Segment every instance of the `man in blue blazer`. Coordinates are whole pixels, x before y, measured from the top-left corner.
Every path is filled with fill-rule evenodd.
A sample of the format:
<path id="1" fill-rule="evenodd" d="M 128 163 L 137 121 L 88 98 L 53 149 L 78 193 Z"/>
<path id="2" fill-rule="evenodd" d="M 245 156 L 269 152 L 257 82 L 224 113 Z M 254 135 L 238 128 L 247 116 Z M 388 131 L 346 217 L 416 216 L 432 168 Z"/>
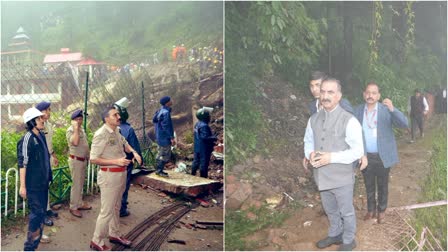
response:
<path id="1" fill-rule="evenodd" d="M 365 154 L 361 159 L 361 168 L 363 175 L 366 188 L 367 198 L 367 205 L 368 211 L 364 218 L 366 220 L 376 217 L 379 224 L 383 222 L 388 200 L 388 188 L 389 172 L 391 167 L 399 162 L 397 146 L 393 130 L 393 127 L 408 128 L 408 121 L 405 115 L 395 107 L 390 99 L 384 99 L 382 104 L 378 102 L 381 96 L 379 87 L 374 81 L 367 84 L 363 95 L 365 103 L 356 107 L 354 112 L 355 116 L 361 124 L 363 129 L 363 135 L 365 146 Z M 376 193 L 378 197 L 376 201 Z"/>

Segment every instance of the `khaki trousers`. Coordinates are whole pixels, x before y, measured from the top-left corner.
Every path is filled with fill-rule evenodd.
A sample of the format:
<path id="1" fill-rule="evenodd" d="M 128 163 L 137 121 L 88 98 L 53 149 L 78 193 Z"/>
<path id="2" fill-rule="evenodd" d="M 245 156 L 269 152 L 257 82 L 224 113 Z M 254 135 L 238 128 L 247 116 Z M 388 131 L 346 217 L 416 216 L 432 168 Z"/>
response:
<path id="1" fill-rule="evenodd" d="M 103 171 L 99 170 L 98 175 L 97 182 L 100 188 L 101 194 L 101 210 L 97 220 L 95 230 L 92 241 L 100 246 L 103 246 L 107 235 L 115 237 L 121 236 L 119 230 L 119 212 L 121 205 L 121 198 L 125 188 L 127 172 L 115 172 Z"/>
<path id="2" fill-rule="evenodd" d="M 83 187 L 85 179 L 87 160 L 83 161 L 81 161 L 69 158 L 69 166 L 71 174 L 72 182 L 70 197 L 70 209 L 74 209 L 75 210 L 82 206 L 83 205 L 82 196 Z"/>

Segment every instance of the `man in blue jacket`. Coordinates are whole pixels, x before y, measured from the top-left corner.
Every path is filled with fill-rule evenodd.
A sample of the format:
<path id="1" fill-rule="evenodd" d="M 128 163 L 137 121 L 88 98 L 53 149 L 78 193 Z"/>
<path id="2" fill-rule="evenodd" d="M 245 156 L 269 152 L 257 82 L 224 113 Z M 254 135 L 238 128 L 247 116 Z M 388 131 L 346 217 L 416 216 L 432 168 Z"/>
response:
<path id="1" fill-rule="evenodd" d="M 163 177 L 168 177 L 167 173 L 163 171 L 165 164 L 170 160 L 171 156 L 171 146 L 174 146 L 176 144 L 174 136 L 174 132 L 171 117 L 171 107 L 173 103 L 169 96 L 165 96 L 160 99 L 160 104 L 163 106 L 157 111 L 156 111 L 153 117 L 153 122 L 155 126 L 155 131 L 157 143 L 158 145 L 157 166 L 156 174 Z"/>
<path id="2" fill-rule="evenodd" d="M 127 109 L 129 103 L 125 96 L 114 104 L 114 106 L 119 112 L 121 122 L 119 127 L 121 135 L 125 138 L 131 147 L 142 157 L 141 149 L 140 144 L 133 128 L 127 121 L 129 115 Z M 125 217 L 131 214 L 130 213 L 127 208 L 128 203 L 127 201 L 128 197 L 128 193 L 130 186 L 131 178 L 133 167 L 133 161 L 127 167 L 127 172 L 126 185 L 125 190 L 122 197 L 120 212 L 120 217 Z M 132 160 L 134 155 L 131 153 L 126 153 L 126 159 Z"/>
<path id="3" fill-rule="evenodd" d="M 49 184 L 52 179 L 52 172 L 50 164 L 50 156 L 44 134 L 40 131 L 44 129 L 44 122 L 43 113 L 34 107 L 27 109 L 23 115 L 24 123 L 26 124 L 27 132 L 19 141 L 17 145 L 17 150 L 18 164 L 20 172 L 20 196 L 25 199 L 28 199 L 28 207 L 30 212 L 29 217 L 29 222 L 27 236 L 24 246 L 24 251 L 34 251 L 38 246 L 42 237 L 44 220 L 46 216 L 46 210 L 48 199 Z"/>
<path id="4" fill-rule="evenodd" d="M 365 103 L 358 106 L 355 110 L 355 116 L 361 124 L 363 129 L 363 136 L 365 144 L 365 154 L 361 159 L 361 166 L 368 166 L 362 171 L 366 188 L 368 213 L 364 216 L 364 220 L 366 220 L 377 217 L 377 223 L 383 222 L 388 201 L 388 185 L 390 168 L 399 162 L 396 142 L 393 130 L 393 127 L 408 128 L 408 121 L 405 115 L 395 107 L 390 99 L 384 99 L 382 103 L 378 102 L 381 96 L 379 87 L 376 83 L 372 82 L 367 84 L 366 88 L 363 95 Z M 377 193 L 378 201 L 376 198 Z"/>
<path id="5" fill-rule="evenodd" d="M 213 135 L 210 128 L 208 124 L 210 121 L 210 113 L 203 108 L 202 108 L 197 111 L 196 116 L 199 120 L 196 124 L 194 128 L 194 158 L 192 166 L 192 175 L 195 176 L 199 167 L 200 169 L 200 176 L 204 178 L 208 178 L 208 167 L 210 160 L 210 156 L 213 150 L 214 143 L 218 138 L 214 135 Z"/>

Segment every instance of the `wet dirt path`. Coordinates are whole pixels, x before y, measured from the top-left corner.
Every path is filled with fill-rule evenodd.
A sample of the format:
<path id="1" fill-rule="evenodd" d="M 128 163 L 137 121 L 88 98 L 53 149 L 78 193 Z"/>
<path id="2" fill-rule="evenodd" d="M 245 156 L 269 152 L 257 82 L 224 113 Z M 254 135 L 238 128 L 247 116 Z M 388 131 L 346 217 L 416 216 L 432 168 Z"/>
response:
<path id="1" fill-rule="evenodd" d="M 389 196 L 389 207 L 404 206 L 419 203 L 418 200 L 421 190 L 420 186 L 422 181 L 426 176 L 429 170 L 429 161 L 431 154 L 431 139 L 437 131 L 446 130 L 446 116 L 436 115 L 427 122 L 425 137 L 412 144 L 409 143 L 410 136 L 407 134 L 397 139 L 400 158 L 400 163 L 393 168 L 390 173 Z M 261 230 L 245 238 L 247 242 L 253 242 L 257 244 L 257 250 L 261 250 L 265 251 L 270 250 L 321 250 L 316 247 L 315 243 L 327 235 L 328 223 L 327 218 L 322 209 L 319 197 L 317 192 L 312 192 L 313 196 L 318 199 L 318 203 L 311 207 L 307 207 L 296 211 L 285 221 L 281 227 Z M 369 242 L 372 234 L 368 232 L 370 225 L 378 225 L 375 220 L 365 221 L 362 219 L 366 211 L 365 189 L 363 183 L 362 176 L 358 175 L 358 181 L 355 187 L 355 192 L 354 201 L 357 219 L 357 234 L 356 236 L 357 246 L 355 250 L 379 250 L 378 244 L 373 244 Z M 337 250 L 338 246 L 334 245 L 322 250 L 327 251 Z"/>
<path id="2" fill-rule="evenodd" d="M 62 209 L 58 210 L 59 216 L 54 222 L 54 226 L 50 227 L 44 226 L 44 234 L 50 234 L 51 242 L 47 244 L 41 243 L 37 250 L 46 251 L 58 251 L 77 250 L 86 251 L 90 250 L 89 243 L 92 238 L 100 208 L 100 195 L 86 197 L 85 201 L 92 205 L 93 209 L 88 211 L 82 211 L 84 218 L 79 218 L 75 217 L 69 213 L 67 204 Z M 161 197 L 155 192 L 147 189 L 145 190 L 136 185 L 132 185 L 129 192 L 129 210 L 132 214 L 124 218 L 120 218 L 120 227 L 123 235 L 154 213 L 171 203 L 169 197 L 165 196 Z M 169 235 L 167 240 L 175 239 L 186 241 L 185 245 L 164 242 L 160 249 L 163 250 L 213 250 L 222 251 L 223 247 L 223 231 L 216 229 L 208 229 L 204 230 L 200 229 L 189 229 L 182 225 L 178 225 Z M 180 219 L 181 222 L 194 224 L 196 220 L 223 221 L 223 207 L 213 204 L 208 208 L 199 206 L 188 213 Z M 22 251 L 27 227 L 27 223 L 17 223 L 21 227 L 7 235 L 2 235 L 1 250 L 6 251 Z M 222 193 L 216 197 L 217 201 L 222 203 Z M 105 243 L 110 247 L 114 244 Z M 138 241 L 144 238 L 139 236 Z"/>

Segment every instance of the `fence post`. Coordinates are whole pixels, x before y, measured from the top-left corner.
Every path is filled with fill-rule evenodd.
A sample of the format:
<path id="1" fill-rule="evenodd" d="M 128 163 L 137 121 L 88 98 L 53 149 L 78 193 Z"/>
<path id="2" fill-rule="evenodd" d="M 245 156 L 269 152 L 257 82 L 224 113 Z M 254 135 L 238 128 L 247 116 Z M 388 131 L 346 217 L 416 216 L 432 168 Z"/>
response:
<path id="1" fill-rule="evenodd" d="M 86 134 L 87 132 L 86 128 L 87 120 L 87 112 L 88 106 L 87 108 L 88 94 L 88 89 L 89 85 L 88 84 L 89 76 L 89 72 L 86 72 L 86 89 L 85 94 L 84 111 L 84 118 L 83 127 Z"/>
<path id="2" fill-rule="evenodd" d="M 143 80 L 141 84 L 142 98 L 142 118 L 143 134 L 143 142 L 145 146 L 146 143 L 146 139 L 145 122 L 145 115 L 144 98 L 144 85 Z"/>

